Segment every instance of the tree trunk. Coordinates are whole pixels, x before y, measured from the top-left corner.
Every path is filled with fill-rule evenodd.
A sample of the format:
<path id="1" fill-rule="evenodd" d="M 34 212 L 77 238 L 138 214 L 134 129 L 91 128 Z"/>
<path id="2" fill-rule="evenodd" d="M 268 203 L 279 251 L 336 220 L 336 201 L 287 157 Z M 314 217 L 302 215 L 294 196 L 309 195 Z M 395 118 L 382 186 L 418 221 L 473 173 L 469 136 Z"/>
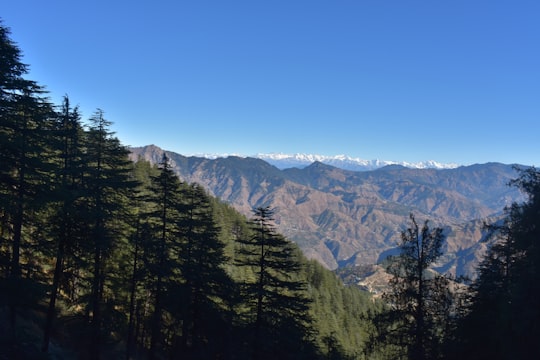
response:
<path id="1" fill-rule="evenodd" d="M 44 337 L 42 347 L 42 352 L 47 352 L 48 350 L 51 334 L 56 311 L 55 307 L 58 291 L 61 276 L 62 276 L 64 256 L 65 254 L 64 243 L 63 239 L 61 239 L 58 246 L 56 260 L 55 268 L 52 287 L 50 297 L 45 327 L 44 332 Z"/>
<path id="2" fill-rule="evenodd" d="M 126 360 L 130 360 L 133 350 L 135 341 L 134 337 L 135 333 L 135 321 L 134 317 L 135 311 L 135 304 L 136 298 L 135 298 L 137 282 L 138 253 L 138 249 L 140 232 L 140 226 L 138 221 L 137 224 L 137 229 L 134 238 L 135 245 L 132 271 L 130 291 L 129 315 L 128 332 L 126 350 Z"/>
<path id="3" fill-rule="evenodd" d="M 98 245 L 95 250 L 94 257 L 94 276 L 92 288 L 92 321 L 91 325 L 92 331 L 92 337 L 90 353 L 92 359 L 96 360 L 100 358 L 100 348 L 101 338 L 100 334 L 101 330 L 101 283 L 101 251 Z"/>

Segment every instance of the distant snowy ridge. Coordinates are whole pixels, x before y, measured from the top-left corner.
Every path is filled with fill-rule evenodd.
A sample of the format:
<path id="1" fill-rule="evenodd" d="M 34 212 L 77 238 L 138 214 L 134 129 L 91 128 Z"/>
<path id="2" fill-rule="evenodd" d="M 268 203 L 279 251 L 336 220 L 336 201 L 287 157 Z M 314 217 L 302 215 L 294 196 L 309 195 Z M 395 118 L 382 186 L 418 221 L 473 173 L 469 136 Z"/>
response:
<path id="1" fill-rule="evenodd" d="M 303 154 L 299 153 L 295 154 L 273 153 L 260 153 L 249 157 L 261 159 L 280 169 L 290 168 L 294 167 L 301 168 L 308 166 L 316 161 L 342 169 L 358 171 L 364 171 L 377 169 L 389 165 L 399 165 L 410 168 L 419 169 L 425 169 L 429 168 L 436 169 L 451 169 L 456 168 L 460 165 L 453 163 L 442 163 L 431 160 L 420 162 L 404 162 L 380 160 L 368 160 L 352 157 L 345 155 L 336 155 L 332 156 L 312 154 Z M 213 159 L 218 158 L 222 158 L 230 156 L 246 157 L 246 156 L 235 154 L 198 154 L 197 156 Z"/>
<path id="2" fill-rule="evenodd" d="M 459 164 L 444 164 L 432 160 L 414 163 L 410 162 L 403 162 L 380 160 L 368 160 L 352 157 L 345 155 L 338 155 L 332 156 L 309 154 L 293 154 L 272 153 L 270 154 L 257 154 L 254 157 L 264 160 L 273 165 L 279 168 L 304 167 L 309 165 L 316 161 L 343 169 L 359 171 L 372 170 L 389 165 L 400 165 L 410 168 L 423 169 L 427 168 L 444 169 L 457 168 Z"/>

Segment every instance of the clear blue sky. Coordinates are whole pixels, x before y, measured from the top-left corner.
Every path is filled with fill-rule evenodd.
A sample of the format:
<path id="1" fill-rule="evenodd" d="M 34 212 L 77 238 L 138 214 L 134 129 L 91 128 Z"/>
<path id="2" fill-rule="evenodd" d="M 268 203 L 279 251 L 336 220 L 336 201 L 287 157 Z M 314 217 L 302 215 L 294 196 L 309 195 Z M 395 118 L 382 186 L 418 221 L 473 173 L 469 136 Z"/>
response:
<path id="1" fill-rule="evenodd" d="M 207 153 L 233 153 L 243 155 L 274 152 L 331 155 L 344 154 L 370 160 L 418 161 L 429 160 L 467 164 L 495 161 L 540 166 L 540 1 L 454 0 L 342 0 L 275 0 L 271 1 L 199 0 L 91 1 L 19 0 L 0 3 L 0 16 L 24 54 L 23 60 L 32 67 L 29 77 L 46 86 L 57 104 L 65 93 L 81 107 L 85 120 L 97 108 L 103 109 L 123 144 L 137 146 L 151 143 L 184 154 Z"/>

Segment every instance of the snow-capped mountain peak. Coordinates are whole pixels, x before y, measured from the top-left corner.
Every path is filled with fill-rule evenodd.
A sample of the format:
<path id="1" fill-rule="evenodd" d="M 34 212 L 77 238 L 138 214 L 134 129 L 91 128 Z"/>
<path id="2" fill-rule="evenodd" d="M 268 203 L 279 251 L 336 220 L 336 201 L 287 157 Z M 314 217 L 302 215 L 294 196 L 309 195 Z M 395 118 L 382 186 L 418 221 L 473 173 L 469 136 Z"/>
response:
<path id="1" fill-rule="evenodd" d="M 307 166 L 316 161 L 343 169 L 361 171 L 372 170 L 389 165 L 399 165 L 411 168 L 423 169 L 427 168 L 444 169 L 456 168 L 460 165 L 454 163 L 446 164 L 437 162 L 432 160 L 421 162 L 404 162 L 381 160 L 377 159 L 373 160 L 369 160 L 343 155 L 337 155 L 331 156 L 311 154 L 306 154 L 260 153 L 254 156 L 255 157 L 264 160 L 280 169 L 293 167 L 297 167 L 301 168 Z"/>
<path id="2" fill-rule="evenodd" d="M 281 169 L 294 167 L 301 168 L 308 166 L 316 161 L 343 169 L 358 171 L 363 171 L 372 170 L 389 165 L 401 165 L 409 168 L 424 169 L 430 168 L 439 169 L 449 169 L 458 167 L 459 165 L 455 163 L 442 163 L 431 160 L 420 162 L 405 162 L 382 160 L 377 159 L 371 160 L 367 160 L 342 154 L 330 156 L 326 155 L 311 154 L 295 153 L 297 154 L 274 153 L 258 153 L 249 157 L 261 159 Z M 197 156 L 213 159 L 222 157 L 235 156 L 246 157 L 238 154 L 198 154 Z"/>

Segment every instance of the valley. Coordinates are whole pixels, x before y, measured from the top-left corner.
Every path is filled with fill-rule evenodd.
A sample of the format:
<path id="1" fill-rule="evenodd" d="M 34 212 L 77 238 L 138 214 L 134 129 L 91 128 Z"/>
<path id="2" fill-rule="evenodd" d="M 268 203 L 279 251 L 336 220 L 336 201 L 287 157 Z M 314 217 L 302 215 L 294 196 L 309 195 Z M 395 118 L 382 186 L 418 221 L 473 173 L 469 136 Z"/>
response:
<path id="1" fill-rule="evenodd" d="M 331 270 L 350 265 L 369 265 L 376 264 L 395 251 L 401 232 L 405 227 L 411 211 L 419 219 L 444 228 L 446 239 L 443 249 L 444 253 L 434 269 L 450 275 L 475 277 L 475 269 L 490 243 L 483 225 L 497 220 L 505 207 L 515 201 L 524 201 L 523 195 L 507 184 L 518 175 L 512 165 L 491 163 L 443 169 L 421 169 L 392 165 L 369 171 L 352 171 L 317 162 L 303 168 L 280 169 L 260 159 L 233 156 L 221 158 L 186 157 L 152 145 L 131 149 L 131 160 L 141 158 L 156 164 L 160 162 L 165 151 L 170 160 L 172 167 L 183 181 L 199 183 L 212 195 L 231 205 L 249 218 L 252 208 L 269 205 L 276 210 L 276 223 L 280 232 L 298 244 L 308 258 L 315 259 Z"/>

